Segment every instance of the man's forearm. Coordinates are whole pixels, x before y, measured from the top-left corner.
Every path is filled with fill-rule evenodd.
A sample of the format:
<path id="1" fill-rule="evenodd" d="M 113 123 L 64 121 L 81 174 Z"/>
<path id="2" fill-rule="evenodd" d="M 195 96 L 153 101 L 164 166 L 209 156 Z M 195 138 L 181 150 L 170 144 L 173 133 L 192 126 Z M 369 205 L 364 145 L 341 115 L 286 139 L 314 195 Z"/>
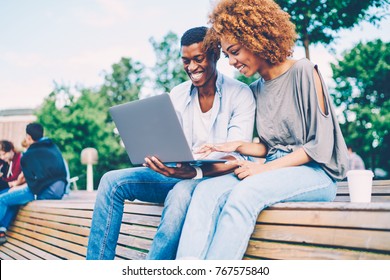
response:
<path id="1" fill-rule="evenodd" d="M 236 167 L 237 169 L 237 165 L 233 165 L 222 163 L 216 163 L 212 164 L 206 164 L 201 166 L 202 171 L 203 173 L 203 177 L 214 177 L 224 175 L 233 172 Z M 223 158 L 223 159 L 230 160 L 234 160 L 236 159 L 232 156 L 228 156 Z"/>

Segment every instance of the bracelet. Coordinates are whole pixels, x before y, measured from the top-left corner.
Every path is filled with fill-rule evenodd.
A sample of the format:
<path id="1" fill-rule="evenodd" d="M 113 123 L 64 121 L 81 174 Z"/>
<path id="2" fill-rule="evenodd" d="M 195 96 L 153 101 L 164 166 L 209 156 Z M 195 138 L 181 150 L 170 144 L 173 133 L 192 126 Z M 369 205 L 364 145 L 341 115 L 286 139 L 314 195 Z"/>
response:
<path id="1" fill-rule="evenodd" d="M 202 179 L 203 177 L 203 172 L 201 168 L 197 166 L 191 166 L 195 169 L 196 173 L 196 176 L 191 179 L 195 180 L 198 179 Z"/>

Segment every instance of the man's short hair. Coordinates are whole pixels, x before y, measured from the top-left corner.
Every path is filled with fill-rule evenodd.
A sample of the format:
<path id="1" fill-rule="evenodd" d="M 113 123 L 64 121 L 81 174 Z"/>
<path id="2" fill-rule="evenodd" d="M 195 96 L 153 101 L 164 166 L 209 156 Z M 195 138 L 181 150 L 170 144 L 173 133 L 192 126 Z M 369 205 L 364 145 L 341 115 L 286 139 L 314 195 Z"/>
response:
<path id="1" fill-rule="evenodd" d="M 182 35 L 181 40 L 181 46 L 189 46 L 193 44 L 203 42 L 208 30 L 208 28 L 204 26 L 200 27 L 198 27 L 192 28 L 188 30 Z"/>
<path id="2" fill-rule="evenodd" d="M 200 43 L 200 42 L 204 43 L 203 47 L 203 51 L 209 55 L 210 55 L 214 54 L 217 62 L 220 56 L 220 46 L 218 41 L 214 40 L 204 40 L 207 39 L 207 34 L 210 28 L 203 26 L 199 27 L 195 27 L 188 30 L 182 35 L 181 40 L 181 47 L 185 46 L 189 46 L 193 44 Z"/>
<path id="3" fill-rule="evenodd" d="M 31 138 L 35 141 L 37 141 L 43 137 L 43 134 L 44 130 L 42 126 L 38 123 L 31 123 L 27 125 L 26 129 L 26 133 L 31 136 Z"/>

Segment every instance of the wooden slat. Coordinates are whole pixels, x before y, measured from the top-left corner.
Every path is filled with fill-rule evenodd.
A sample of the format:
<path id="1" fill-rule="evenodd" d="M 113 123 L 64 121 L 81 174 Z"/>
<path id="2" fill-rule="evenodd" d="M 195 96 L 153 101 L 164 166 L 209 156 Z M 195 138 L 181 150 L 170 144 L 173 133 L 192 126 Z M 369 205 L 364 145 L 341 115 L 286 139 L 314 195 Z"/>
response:
<path id="1" fill-rule="evenodd" d="M 93 212 L 91 211 L 86 210 L 66 209 L 59 208 L 39 207 L 35 207 L 31 209 L 22 208 L 20 213 L 35 213 L 48 214 L 52 214 L 58 216 L 76 217 L 79 218 L 92 219 L 92 216 Z"/>
<path id="2" fill-rule="evenodd" d="M 57 216 L 53 214 L 37 213 L 33 212 L 27 212 L 21 211 L 20 215 L 24 215 L 24 216 L 36 219 L 46 220 L 58 222 L 65 224 L 70 224 L 83 226 L 90 227 L 91 221 L 90 219 L 86 219 L 74 217 L 58 216 Z"/>
<path id="3" fill-rule="evenodd" d="M 125 234 L 130 235 L 147 238 L 153 239 L 154 236 L 157 230 L 157 228 L 155 227 L 151 227 L 135 225 L 131 225 L 124 223 L 122 223 L 120 230 L 121 233 Z"/>
<path id="4" fill-rule="evenodd" d="M 329 259 L 340 260 L 355 260 L 359 259 L 372 260 L 385 260 L 390 259 L 390 255 L 388 255 L 363 251 L 356 251 L 344 249 L 318 247 L 301 245 L 280 243 L 274 242 L 256 241 L 250 240 L 246 253 L 247 257 L 266 259 L 304 260 L 325 260 Z"/>
<path id="5" fill-rule="evenodd" d="M 11 256 L 7 255 L 2 249 L 0 252 L 0 260 L 14 260 Z"/>
<path id="6" fill-rule="evenodd" d="M 28 224 L 36 225 L 40 225 L 45 227 L 57 229 L 57 230 L 65 232 L 69 232 L 84 236 L 89 236 L 90 228 L 91 227 L 87 227 L 78 225 L 63 224 L 61 223 L 35 219 L 28 217 L 21 216 L 14 222 L 24 223 L 27 225 L 23 226 L 19 224 L 18 226 L 21 227 L 27 227 L 31 226 Z"/>
<path id="7" fill-rule="evenodd" d="M 27 250 L 31 253 L 41 257 L 42 259 L 49 260 L 55 260 L 62 259 L 57 256 L 56 256 L 54 252 L 50 251 L 50 254 L 47 250 L 43 250 L 38 246 L 35 245 L 39 244 L 43 242 L 35 241 L 34 239 L 24 236 L 12 231 L 14 227 L 11 227 L 11 229 L 7 231 L 8 236 L 12 239 L 12 243 L 18 245 L 19 247 L 23 247 L 23 249 Z M 50 249 L 51 248 L 46 246 L 46 249 Z M 11 243 L 11 240 L 7 241 Z"/>
<path id="8" fill-rule="evenodd" d="M 16 227 L 13 227 L 13 232 L 16 233 L 23 235 L 27 235 L 30 237 L 48 244 L 66 249 L 66 253 L 70 255 L 70 256 L 75 255 L 74 253 L 82 255 L 85 255 L 86 251 L 86 250 L 85 246 L 81 246 L 72 242 L 65 240 L 60 239 L 33 231 L 28 230 Z"/>
<path id="9" fill-rule="evenodd" d="M 120 245 L 118 245 L 116 249 L 116 255 L 120 257 L 125 259 L 136 260 L 142 260 L 146 258 L 147 253 L 145 252 L 144 252 Z"/>
<path id="10" fill-rule="evenodd" d="M 160 217 L 151 216 L 143 215 L 128 214 L 124 214 L 122 220 L 122 222 L 127 223 L 142 225 L 153 226 L 158 226 L 160 222 Z"/>
<path id="11" fill-rule="evenodd" d="M 9 235 L 17 239 L 22 240 L 35 247 L 44 251 L 49 252 L 54 255 L 60 256 L 65 259 L 84 259 L 86 252 L 86 248 L 81 246 L 53 238 L 36 233 L 23 230 L 16 228 L 11 228 L 14 230 L 11 232 L 9 232 Z M 60 248 L 67 248 L 65 250 Z M 72 252 L 76 252 L 79 254 L 77 254 Z"/>
<path id="12" fill-rule="evenodd" d="M 257 225 L 251 237 L 255 239 L 300 243 L 325 246 L 338 247 L 342 248 L 346 247 L 367 250 L 387 251 L 390 256 L 390 231 L 366 230 L 356 230 L 341 228 L 308 227 L 279 225 Z"/>
<path id="13" fill-rule="evenodd" d="M 275 204 L 268 208 L 269 210 L 278 209 L 283 209 L 289 211 L 294 209 L 309 210 L 319 210 L 325 209 L 337 211 L 351 211 L 355 210 L 360 211 L 366 211 L 366 210 L 375 212 L 376 211 L 390 211 L 390 203 L 357 203 L 335 202 L 288 202 L 284 203 L 279 203 Z"/>
<path id="14" fill-rule="evenodd" d="M 25 248 L 19 247 L 22 243 L 20 241 L 10 238 L 9 238 L 7 243 L 3 244 L 4 248 L 8 248 L 13 251 L 18 253 L 18 254 L 22 256 L 20 259 L 37 260 L 42 260 L 42 258 L 29 252 Z M 19 258 L 17 258 L 18 259 L 19 261 Z"/>
<path id="15" fill-rule="evenodd" d="M 49 228 L 41 226 L 28 224 L 17 221 L 15 221 L 15 225 L 14 223 L 15 228 L 19 228 L 28 230 L 43 234 L 49 236 L 64 240 L 70 241 L 70 242 L 85 246 L 87 245 L 88 241 L 88 237 L 82 236 L 72 233 L 65 232 L 59 231 L 56 229 Z"/>
<path id="16" fill-rule="evenodd" d="M 10 250 L 8 246 L 4 246 L 4 248 L 2 250 L 3 253 L 7 254 L 7 256 L 11 259 L 24 260 L 27 259 L 18 253 L 12 250 Z"/>
<path id="17" fill-rule="evenodd" d="M 129 236 L 121 234 L 120 233 L 118 240 L 118 244 L 119 244 L 130 247 L 145 250 L 149 250 L 150 246 L 151 248 L 152 240 L 142 238 L 138 238 L 133 236 Z"/>
<path id="18" fill-rule="evenodd" d="M 338 211 L 323 209 L 325 210 L 315 210 L 307 211 L 307 209 L 294 209 L 286 211 L 282 209 L 276 209 L 274 210 L 264 210 L 259 216 L 257 221 L 261 223 L 295 225 L 319 226 L 338 227 L 360 228 L 367 229 L 385 229 L 390 230 L 390 211 L 346 211 Z"/>
<path id="19" fill-rule="evenodd" d="M 385 186 L 390 187 L 390 180 L 373 180 L 373 184 L 374 188 L 376 186 Z M 337 182 L 337 186 L 340 187 L 344 187 L 348 186 L 348 182 L 346 181 L 340 181 L 342 182 Z"/>

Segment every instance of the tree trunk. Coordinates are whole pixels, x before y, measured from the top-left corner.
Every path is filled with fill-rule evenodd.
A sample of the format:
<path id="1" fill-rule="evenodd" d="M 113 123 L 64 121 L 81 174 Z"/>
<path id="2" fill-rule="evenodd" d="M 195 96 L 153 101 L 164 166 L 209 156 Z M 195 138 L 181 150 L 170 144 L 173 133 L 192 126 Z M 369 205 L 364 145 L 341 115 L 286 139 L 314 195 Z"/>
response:
<path id="1" fill-rule="evenodd" d="M 310 60 L 309 45 L 310 43 L 308 34 L 306 33 L 304 36 L 303 44 L 305 49 L 305 54 L 307 59 Z"/>

